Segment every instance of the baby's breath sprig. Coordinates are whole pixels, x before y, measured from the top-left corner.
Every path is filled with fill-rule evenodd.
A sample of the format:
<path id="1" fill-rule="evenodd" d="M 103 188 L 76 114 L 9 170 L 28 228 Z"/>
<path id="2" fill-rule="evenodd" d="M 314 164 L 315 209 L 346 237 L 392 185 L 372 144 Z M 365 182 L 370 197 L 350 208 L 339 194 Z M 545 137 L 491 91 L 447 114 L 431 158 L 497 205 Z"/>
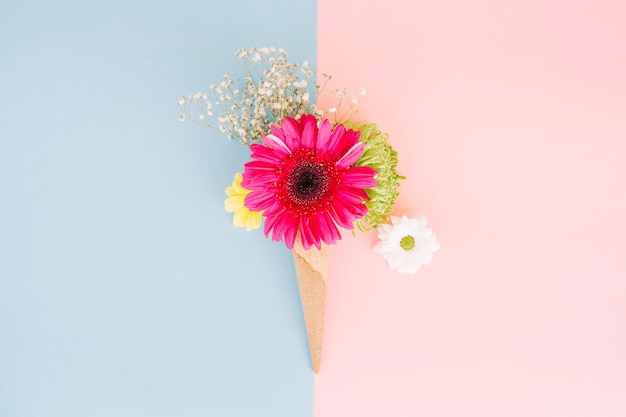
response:
<path id="1" fill-rule="evenodd" d="M 313 114 L 319 121 L 326 115 L 332 115 L 332 123 L 337 124 L 350 119 L 357 111 L 353 109 L 365 93 L 363 88 L 350 98 L 347 109 L 344 103 L 348 100 L 348 89 L 337 89 L 330 92 L 330 101 L 336 103 L 324 111 L 318 107 L 316 102 L 332 79 L 332 75 L 322 74 L 324 81 L 321 85 L 315 85 L 315 97 L 311 97 L 309 85 L 314 81 L 316 73 L 306 60 L 299 63 L 289 63 L 287 52 L 283 48 L 265 47 L 246 49 L 242 48 L 236 51 L 236 56 L 244 62 L 247 74 L 241 77 L 225 74 L 217 84 L 210 84 L 208 92 L 192 93 L 182 97 L 178 103 L 182 110 L 179 121 L 191 120 L 226 133 L 229 140 L 236 139 L 247 146 L 253 143 L 260 143 L 262 137 L 271 133 L 270 126 L 278 123 L 287 117 L 298 119 L 304 114 Z"/>
<path id="2" fill-rule="evenodd" d="M 342 89 L 335 89 L 330 92 L 330 98 L 328 95 L 324 96 L 328 98 L 332 101 L 336 101 L 336 104 L 328 108 L 325 113 L 333 114 L 334 124 L 343 123 L 347 121 L 351 121 L 353 115 L 359 112 L 353 108 L 359 103 L 361 97 L 362 97 L 366 94 L 366 90 L 364 88 L 360 88 L 351 98 L 347 89 L 344 88 Z M 344 102 L 348 101 L 348 108 L 345 108 Z M 343 112 L 342 114 L 342 105 L 344 105 Z M 332 76 L 330 76 L 329 80 L 332 80 Z"/>
<path id="3" fill-rule="evenodd" d="M 276 124 L 287 117 L 299 118 L 304 114 L 312 114 L 321 119 L 323 112 L 318 109 L 315 103 L 317 97 L 310 98 L 309 83 L 314 82 L 315 72 L 310 67 L 309 62 L 289 63 L 287 52 L 283 48 L 265 47 L 257 48 L 236 50 L 236 56 L 243 61 L 248 74 L 241 78 L 226 74 L 222 78 L 219 83 L 210 85 L 208 92 L 193 93 L 181 98 L 177 104 L 183 108 L 178 120 L 183 121 L 187 119 L 203 124 L 227 134 L 228 139 L 236 139 L 246 146 L 261 142 L 261 137 L 270 134 L 270 124 Z M 214 122 L 206 121 L 209 116 Z M 320 93 L 320 89 L 316 88 L 316 94 Z"/>

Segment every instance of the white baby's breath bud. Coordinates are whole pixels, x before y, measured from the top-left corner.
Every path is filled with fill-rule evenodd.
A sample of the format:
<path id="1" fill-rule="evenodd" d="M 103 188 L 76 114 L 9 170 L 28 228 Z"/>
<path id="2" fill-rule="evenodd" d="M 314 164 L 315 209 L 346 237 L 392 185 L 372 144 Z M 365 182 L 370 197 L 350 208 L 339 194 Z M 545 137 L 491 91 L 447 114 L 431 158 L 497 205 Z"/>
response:
<path id="1" fill-rule="evenodd" d="M 347 95 L 347 90 L 345 89 L 343 90 L 336 90 L 335 94 L 337 98 L 339 98 L 341 99 L 346 97 Z"/>
<path id="2" fill-rule="evenodd" d="M 366 89 L 364 88 L 360 88 L 358 91 L 358 95 L 363 96 L 366 94 Z"/>
<path id="3" fill-rule="evenodd" d="M 358 96 L 354 96 L 351 100 L 351 101 L 353 104 L 357 104 L 359 100 Z"/>
<path id="4" fill-rule="evenodd" d="M 178 105 L 181 106 L 185 105 L 186 104 L 186 100 L 185 97 L 183 97 L 178 101 Z"/>
<path id="5" fill-rule="evenodd" d="M 205 120 L 205 115 L 203 114 L 201 114 L 197 117 L 199 117 L 199 120 Z"/>
<path id="6" fill-rule="evenodd" d="M 337 110 L 337 108 L 333 106 L 334 107 L 330 107 L 327 111 L 329 113 L 335 113 Z"/>
<path id="7" fill-rule="evenodd" d="M 208 95 L 206 94 L 202 94 L 202 98 L 203 100 L 207 100 L 208 99 Z"/>
<path id="8" fill-rule="evenodd" d="M 185 120 L 185 116 L 184 114 L 180 114 L 178 118 L 179 118 L 179 121 L 183 122 Z"/>
<path id="9" fill-rule="evenodd" d="M 310 61 L 306 60 L 302 62 L 302 67 L 307 68 L 308 68 L 309 64 L 309 62 Z"/>
<path id="10" fill-rule="evenodd" d="M 220 124 L 219 127 L 220 132 L 224 133 L 225 132 L 227 131 L 227 128 L 223 125 Z"/>

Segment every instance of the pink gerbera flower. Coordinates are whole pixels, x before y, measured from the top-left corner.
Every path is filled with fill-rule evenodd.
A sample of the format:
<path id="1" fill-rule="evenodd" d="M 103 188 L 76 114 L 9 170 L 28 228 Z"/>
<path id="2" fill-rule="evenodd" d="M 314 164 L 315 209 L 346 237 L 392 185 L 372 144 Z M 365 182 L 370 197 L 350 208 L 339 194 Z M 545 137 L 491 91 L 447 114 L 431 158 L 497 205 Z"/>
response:
<path id="1" fill-rule="evenodd" d="M 252 192 L 245 197 L 245 206 L 251 211 L 263 211 L 266 218 L 264 230 L 267 237 L 272 231 L 272 240 L 284 240 L 287 247 L 291 249 L 299 232 L 304 249 L 314 246 L 321 248 L 321 241 L 331 245 L 342 238 L 336 225 L 352 230 L 354 221 L 368 213 L 364 201 L 368 199 L 365 189 L 376 186 L 375 169 L 368 167 L 352 167 L 363 153 L 364 143 L 359 142 L 359 132 L 347 130 L 340 124 L 333 129 L 329 120 L 322 121 L 318 129 L 315 117 L 311 115 L 303 115 L 299 122 L 292 118 L 281 120 L 281 126 L 271 126 L 272 134 L 262 138 L 264 145 L 256 144 L 251 145 L 252 161 L 245 164 L 242 186 Z"/>

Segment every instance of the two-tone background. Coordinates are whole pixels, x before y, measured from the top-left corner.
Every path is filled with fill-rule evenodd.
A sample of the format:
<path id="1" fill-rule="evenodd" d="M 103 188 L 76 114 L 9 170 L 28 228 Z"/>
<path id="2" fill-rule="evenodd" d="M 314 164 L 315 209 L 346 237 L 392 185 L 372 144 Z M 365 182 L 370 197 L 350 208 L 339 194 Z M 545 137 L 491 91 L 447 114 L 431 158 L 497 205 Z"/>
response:
<path id="1" fill-rule="evenodd" d="M 620 1 L 355 1 L 119 1 L 26 1 L 0 3 L 0 417 L 159 416 L 377 417 L 626 416 L 626 72 L 626 8 Z M 312 373 L 291 254 L 281 245 L 231 226 L 231 216 L 223 211 L 223 191 L 247 157 L 246 149 L 207 129 L 177 120 L 180 95 L 205 89 L 224 73 L 238 68 L 235 49 L 253 46 L 284 46 L 295 61 L 307 59 L 321 71 L 335 75 L 336 87 L 367 88 L 358 117 L 379 124 L 400 154 L 399 170 L 405 175 L 396 214 L 427 214 L 442 246 L 432 262 L 413 276 L 397 275 L 371 252 L 376 234 L 347 235 L 331 252 L 324 355 L 320 374 Z"/>

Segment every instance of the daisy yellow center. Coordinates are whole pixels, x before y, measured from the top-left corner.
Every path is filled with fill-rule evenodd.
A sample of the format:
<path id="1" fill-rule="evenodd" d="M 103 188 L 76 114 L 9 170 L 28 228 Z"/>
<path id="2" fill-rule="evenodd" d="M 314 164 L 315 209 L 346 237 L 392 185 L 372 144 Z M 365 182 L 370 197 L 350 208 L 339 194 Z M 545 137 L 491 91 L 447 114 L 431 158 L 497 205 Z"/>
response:
<path id="1" fill-rule="evenodd" d="M 335 194 L 337 183 L 337 172 L 335 168 L 335 164 L 320 157 L 313 149 L 299 149 L 284 161 L 278 172 L 279 176 L 277 187 L 279 191 L 277 196 L 284 206 L 297 215 L 317 212 L 328 204 Z"/>
<path id="2" fill-rule="evenodd" d="M 403 237 L 400 242 L 400 246 L 405 250 L 411 250 L 415 245 L 415 241 L 413 237 L 409 235 Z"/>

